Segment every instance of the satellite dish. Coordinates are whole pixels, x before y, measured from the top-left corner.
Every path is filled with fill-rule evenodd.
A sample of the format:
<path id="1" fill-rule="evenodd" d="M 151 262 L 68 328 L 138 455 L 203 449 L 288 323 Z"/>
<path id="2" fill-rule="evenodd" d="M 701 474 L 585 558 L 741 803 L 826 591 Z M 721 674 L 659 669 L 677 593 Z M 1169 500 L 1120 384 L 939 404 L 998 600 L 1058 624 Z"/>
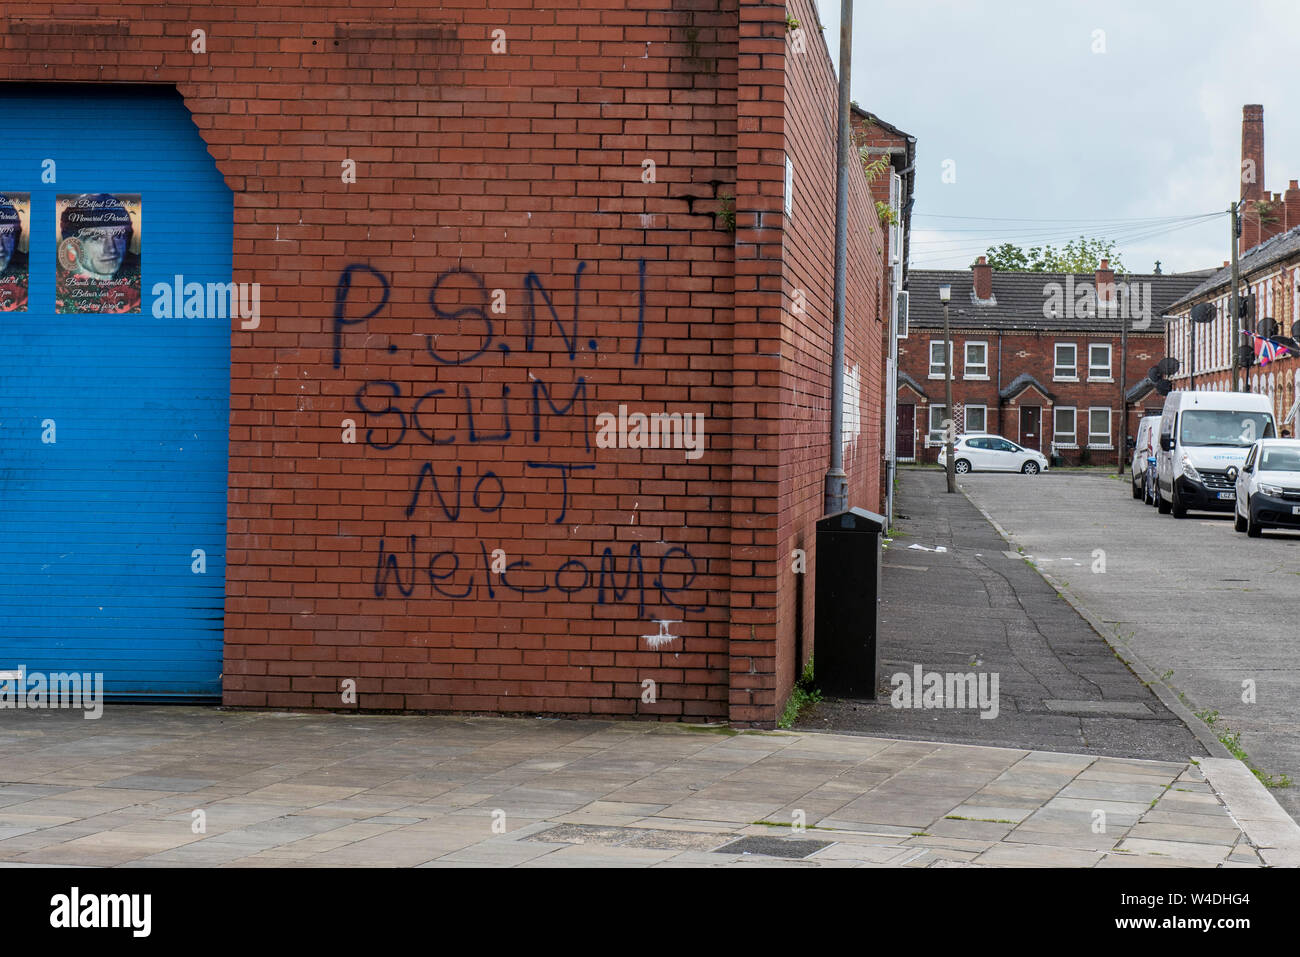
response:
<path id="1" fill-rule="evenodd" d="M 1256 324 L 1256 328 L 1259 335 L 1266 337 L 1271 337 L 1277 334 L 1279 330 L 1278 323 L 1273 319 L 1269 317 L 1265 317 L 1258 320 Z"/>
<path id="2" fill-rule="evenodd" d="M 1171 381 L 1163 379 L 1155 383 L 1155 391 L 1162 396 L 1167 396 L 1172 391 L 1173 385 Z"/>
<path id="3" fill-rule="evenodd" d="M 1215 306 L 1211 303 L 1202 303 L 1193 307 L 1190 313 L 1191 321 L 1197 323 L 1207 323 L 1212 321 L 1216 318 L 1217 312 Z"/>
<path id="4" fill-rule="evenodd" d="M 1150 381 L 1155 382 L 1162 378 L 1158 366 L 1152 366 L 1147 371 L 1147 377 Z"/>
<path id="5" fill-rule="evenodd" d="M 1243 345 L 1239 347 L 1238 358 L 1239 365 L 1243 367 L 1248 367 L 1254 364 L 1255 360 L 1255 353 L 1252 345 Z"/>
<path id="6" fill-rule="evenodd" d="M 1161 378 L 1167 378 L 1177 373 L 1180 367 L 1180 363 L 1178 359 L 1173 357 L 1165 357 L 1159 361 L 1156 367 L 1159 373 Z"/>

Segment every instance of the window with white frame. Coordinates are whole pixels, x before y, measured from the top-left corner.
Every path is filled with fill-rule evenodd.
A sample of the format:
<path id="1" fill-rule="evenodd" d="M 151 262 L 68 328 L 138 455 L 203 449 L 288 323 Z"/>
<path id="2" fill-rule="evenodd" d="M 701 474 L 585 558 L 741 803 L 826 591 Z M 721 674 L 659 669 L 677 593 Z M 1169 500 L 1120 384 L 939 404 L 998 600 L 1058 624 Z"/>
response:
<path id="1" fill-rule="evenodd" d="M 944 427 L 947 417 L 946 406 L 941 404 L 931 404 L 929 408 L 929 428 L 927 434 L 927 444 L 942 444 L 944 440 Z"/>
<path id="2" fill-rule="evenodd" d="M 1058 406 L 1054 408 L 1053 429 L 1053 441 L 1059 446 L 1067 446 L 1072 447 L 1077 445 L 1076 423 L 1077 419 L 1076 408 Z"/>
<path id="3" fill-rule="evenodd" d="M 964 424 L 966 433 L 978 433 L 987 431 L 987 407 L 983 405 L 969 405 L 965 406 Z"/>
<path id="4" fill-rule="evenodd" d="M 1111 414 L 1112 410 L 1108 407 L 1091 407 L 1088 412 L 1088 422 L 1089 426 L 1088 443 L 1090 447 L 1096 447 L 1107 448 L 1111 447 Z"/>
<path id="5" fill-rule="evenodd" d="M 964 346 L 965 355 L 964 370 L 964 377 L 986 379 L 988 375 L 987 354 L 987 343 L 982 341 L 966 342 Z"/>
<path id="6" fill-rule="evenodd" d="M 1073 343 L 1057 342 L 1055 348 L 1054 379 L 1077 379 L 1077 346 Z"/>
<path id="7" fill-rule="evenodd" d="M 1089 345 L 1089 370 L 1088 375 L 1089 379 L 1111 379 L 1111 344 L 1094 344 Z"/>
<path id="8" fill-rule="evenodd" d="M 929 377 L 934 378 L 942 378 L 945 374 L 945 362 L 944 349 L 942 340 L 931 340 L 929 344 Z M 948 348 L 951 353 L 951 341 Z"/>

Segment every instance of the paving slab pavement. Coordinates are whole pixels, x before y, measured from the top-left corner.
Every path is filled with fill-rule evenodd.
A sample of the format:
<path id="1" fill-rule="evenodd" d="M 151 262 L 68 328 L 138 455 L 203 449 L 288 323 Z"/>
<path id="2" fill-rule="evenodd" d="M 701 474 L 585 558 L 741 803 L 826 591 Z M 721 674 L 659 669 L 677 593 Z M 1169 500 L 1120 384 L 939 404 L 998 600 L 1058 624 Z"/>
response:
<path id="1" fill-rule="evenodd" d="M 464 716 L 290 714 L 182 706 L 110 705 L 98 721 L 85 721 L 78 710 L 0 713 L 0 866 L 206 867 L 371 866 L 406 867 L 832 867 L 1127 866 L 1133 862 L 1190 867 L 1286 865 L 1300 856 L 1300 832 L 1253 777 L 1216 764 L 1207 778 L 1192 759 L 1156 761 L 815 732 L 765 732 L 657 723 Z M 104 761 L 95 745 L 103 739 L 131 771 L 87 784 L 81 769 Z M 429 792 L 425 780 L 445 774 L 456 786 Z M 165 773 L 182 757 L 198 774 Z"/>
<path id="2" fill-rule="evenodd" d="M 1181 521 L 1131 498 L 1126 481 L 1100 473 L 1048 473 L 1036 482 L 1025 477 L 976 474 L 963 477 L 961 491 L 1001 530 L 1013 555 L 1020 549 L 1052 587 L 1060 590 L 1172 708 L 1204 716 L 1184 719 L 1216 745 L 1216 736 L 1233 739 L 1261 771 L 1274 779 L 1274 797 L 1300 821 L 1300 741 L 1300 660 L 1296 655 L 1295 586 L 1300 561 L 1300 533 L 1272 529 L 1256 540 L 1235 532 L 1230 513 L 1191 513 Z M 1105 560 L 1096 567 L 1074 564 L 1093 553 Z"/>

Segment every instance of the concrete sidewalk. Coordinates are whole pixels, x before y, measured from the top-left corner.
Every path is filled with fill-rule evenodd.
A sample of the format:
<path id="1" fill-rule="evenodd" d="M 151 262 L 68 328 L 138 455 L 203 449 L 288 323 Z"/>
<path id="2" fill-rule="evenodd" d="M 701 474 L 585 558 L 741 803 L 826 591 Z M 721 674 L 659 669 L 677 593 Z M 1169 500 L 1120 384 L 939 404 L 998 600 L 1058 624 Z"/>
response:
<path id="1" fill-rule="evenodd" d="M 0 712 L 0 860 L 6 866 L 512 866 L 539 867 L 626 866 L 1143 866 L 1236 867 L 1300 863 L 1300 827 L 1274 816 L 1275 801 L 1235 762 L 1148 761 L 819 733 L 743 732 L 669 724 L 462 716 L 373 716 L 227 711 L 214 708 L 110 705 L 99 720 L 84 720 L 79 711 Z"/>
<path id="2" fill-rule="evenodd" d="M 880 697 L 876 700 L 827 700 L 801 716 L 798 728 L 1169 761 L 1228 754 L 1201 725 L 1178 702 L 1164 702 L 1126 666 L 1086 621 L 1012 548 L 964 494 L 946 494 L 944 473 L 934 468 L 901 471 L 896 511 L 896 534 L 883 556 L 880 634 L 882 668 Z M 893 708 L 889 700 L 892 674 L 914 675 L 917 665 L 925 672 L 998 675 L 999 688 L 997 716 L 983 717 L 977 708 Z M 1066 578 L 1089 575 L 1092 556 L 1082 551 L 1055 571 Z M 1047 477 L 997 476 L 1008 484 L 1043 482 Z"/>

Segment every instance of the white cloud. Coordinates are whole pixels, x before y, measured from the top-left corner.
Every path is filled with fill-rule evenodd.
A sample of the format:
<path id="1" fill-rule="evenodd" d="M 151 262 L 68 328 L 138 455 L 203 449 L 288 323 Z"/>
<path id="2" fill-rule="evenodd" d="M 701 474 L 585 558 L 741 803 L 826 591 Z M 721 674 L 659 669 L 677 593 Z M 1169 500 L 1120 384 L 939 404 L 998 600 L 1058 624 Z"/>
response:
<path id="1" fill-rule="evenodd" d="M 1099 0 L 1086 6 L 1045 4 L 1021 0 L 913 0 L 907 4 L 856 6 L 852 96 L 864 107 L 919 138 L 913 263 L 931 265 L 964 268 L 986 246 L 1009 240 L 1028 247 L 1045 239 L 1058 243 L 1079 232 L 1117 238 L 1127 267 L 1146 270 L 1159 258 L 1165 271 L 1215 267 L 1228 255 L 1227 217 L 1157 235 L 1132 220 L 1222 211 L 1238 195 L 1241 106 L 1261 102 L 1265 108 L 1265 185 L 1277 193 L 1300 174 L 1300 125 L 1292 117 L 1300 105 L 1300 73 L 1293 69 L 1295 38 L 1300 35 L 1300 5 L 1291 0 L 1241 0 L 1230 11 L 1210 0 L 1136 7 L 1125 0 Z M 980 222 L 926 219 L 933 215 L 1070 220 L 1052 237 L 1049 224 L 986 223 L 986 236 L 964 230 Z M 838 0 L 819 0 L 818 6 L 832 60 L 838 57 Z M 945 184 L 939 179 L 944 158 L 957 161 L 957 183 Z M 1091 52 L 1096 29 L 1105 30 L 1105 54 Z M 926 245 L 945 238 L 957 246 Z"/>

